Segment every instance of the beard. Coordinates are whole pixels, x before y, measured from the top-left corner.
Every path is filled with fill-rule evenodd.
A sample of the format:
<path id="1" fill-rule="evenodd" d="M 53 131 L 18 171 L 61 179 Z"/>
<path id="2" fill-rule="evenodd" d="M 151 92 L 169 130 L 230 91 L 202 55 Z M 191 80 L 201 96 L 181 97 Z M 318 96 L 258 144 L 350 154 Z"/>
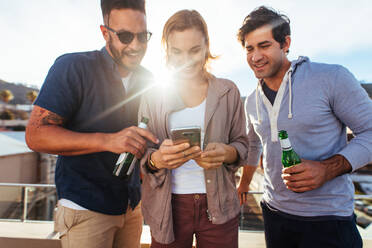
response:
<path id="1" fill-rule="evenodd" d="M 123 59 L 125 55 L 124 49 L 120 50 L 116 48 L 113 44 L 113 42 L 111 37 L 111 35 L 108 43 L 109 47 L 109 48 L 113 57 L 113 59 L 117 65 L 121 67 L 126 70 L 130 70 L 130 68 L 123 63 Z"/>
<path id="2" fill-rule="evenodd" d="M 126 71 L 134 71 L 140 64 L 144 55 L 146 50 L 146 46 L 141 47 L 137 50 L 134 50 L 128 47 L 130 46 L 128 45 L 121 49 L 119 49 L 114 45 L 111 35 L 110 38 L 108 42 L 108 46 L 111 52 L 113 59 L 118 66 L 122 69 Z M 133 54 L 137 54 L 134 57 Z"/>

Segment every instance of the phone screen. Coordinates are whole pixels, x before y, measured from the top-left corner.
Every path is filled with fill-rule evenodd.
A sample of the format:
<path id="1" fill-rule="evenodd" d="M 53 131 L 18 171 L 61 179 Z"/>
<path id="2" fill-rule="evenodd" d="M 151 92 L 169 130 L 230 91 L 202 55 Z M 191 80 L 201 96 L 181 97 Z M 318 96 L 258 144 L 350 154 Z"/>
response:
<path id="1" fill-rule="evenodd" d="M 190 144 L 190 146 L 199 146 L 200 148 L 201 140 L 201 128 L 199 127 L 184 127 L 182 128 L 176 128 L 171 130 L 172 138 L 175 144 L 181 144 L 179 143 L 189 142 Z"/>

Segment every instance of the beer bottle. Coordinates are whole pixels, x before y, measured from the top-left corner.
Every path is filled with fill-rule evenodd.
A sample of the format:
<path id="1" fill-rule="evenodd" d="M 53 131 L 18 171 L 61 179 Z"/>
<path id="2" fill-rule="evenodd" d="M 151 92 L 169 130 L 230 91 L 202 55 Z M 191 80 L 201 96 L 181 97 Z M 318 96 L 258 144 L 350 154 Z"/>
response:
<path id="1" fill-rule="evenodd" d="M 289 140 L 287 132 L 284 130 L 280 130 L 278 135 L 279 135 L 280 142 L 282 151 L 282 163 L 284 167 L 288 167 L 301 163 L 301 159 L 293 149 L 291 146 L 290 140 Z"/>
<path id="2" fill-rule="evenodd" d="M 126 152 L 121 154 L 120 155 L 116 163 L 113 173 L 113 175 L 123 179 L 128 179 L 131 175 L 134 169 L 137 160 L 136 158 L 132 153 Z M 145 117 L 142 117 L 138 127 L 145 129 L 147 128 L 147 126 L 149 119 Z"/>

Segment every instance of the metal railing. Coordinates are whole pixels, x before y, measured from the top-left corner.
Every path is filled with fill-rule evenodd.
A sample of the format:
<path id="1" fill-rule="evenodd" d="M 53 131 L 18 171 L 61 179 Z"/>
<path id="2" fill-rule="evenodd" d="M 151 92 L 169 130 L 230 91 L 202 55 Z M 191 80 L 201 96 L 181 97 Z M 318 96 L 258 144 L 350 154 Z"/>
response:
<path id="1" fill-rule="evenodd" d="M 9 183 L 0 183 L 0 199 L 2 208 L 0 208 L 0 220 L 15 221 L 29 222 L 52 221 L 53 211 L 55 205 L 57 200 L 56 191 L 56 186 L 53 184 L 31 184 Z M 33 219 L 28 216 L 30 212 L 35 206 L 38 202 L 45 200 L 47 206 L 43 206 L 45 211 L 43 215 L 48 217 L 47 219 L 43 219 L 39 220 L 37 217 Z M 11 189 L 20 189 L 18 192 Z M 8 198 L 11 200 L 4 199 L 4 195 Z M 18 218 L 14 218 L 14 215 L 20 216 Z M 11 218 L 3 218 L 7 216 L 7 215 Z M 16 214 L 20 210 L 20 214 Z"/>
<path id="2" fill-rule="evenodd" d="M 53 221 L 53 211 L 57 203 L 56 186 L 53 184 L 32 184 L 10 183 L 0 183 L 0 220 L 7 221 L 38 222 Z M 248 202 L 241 207 L 240 230 L 256 230 L 254 229 L 244 229 L 244 222 L 248 222 L 252 223 L 252 219 L 258 219 L 262 218 L 262 214 L 260 208 L 257 197 L 251 197 L 249 202 Z M 36 205 L 42 201 L 47 204 L 42 206 L 43 210 L 39 215 L 47 218 L 38 218 L 37 213 L 30 217 L 30 211 L 34 210 L 41 207 Z M 358 200 L 372 200 L 372 195 L 355 195 L 354 198 Z M 260 197 L 264 193 L 261 191 L 249 191 L 248 194 L 252 196 L 256 195 Z M 12 200 L 4 199 L 4 195 L 5 195 Z M 20 189 L 18 190 L 10 190 L 8 189 Z M 18 216 L 18 218 L 14 218 L 14 216 Z M 258 220 L 256 225 L 259 225 Z"/>

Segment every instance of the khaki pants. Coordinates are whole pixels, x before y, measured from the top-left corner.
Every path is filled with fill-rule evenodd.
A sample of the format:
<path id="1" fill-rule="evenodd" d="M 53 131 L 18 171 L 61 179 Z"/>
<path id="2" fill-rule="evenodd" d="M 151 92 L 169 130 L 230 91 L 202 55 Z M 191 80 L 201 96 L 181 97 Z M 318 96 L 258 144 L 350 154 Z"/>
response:
<path id="1" fill-rule="evenodd" d="M 141 212 L 141 208 L 140 204 L 133 210 L 128 207 L 127 213 L 122 215 L 108 215 L 86 210 L 75 210 L 59 205 L 55 218 L 55 230 L 59 232 L 60 237 L 63 248 L 140 248 L 140 239 L 142 231 L 143 220 Z"/>

